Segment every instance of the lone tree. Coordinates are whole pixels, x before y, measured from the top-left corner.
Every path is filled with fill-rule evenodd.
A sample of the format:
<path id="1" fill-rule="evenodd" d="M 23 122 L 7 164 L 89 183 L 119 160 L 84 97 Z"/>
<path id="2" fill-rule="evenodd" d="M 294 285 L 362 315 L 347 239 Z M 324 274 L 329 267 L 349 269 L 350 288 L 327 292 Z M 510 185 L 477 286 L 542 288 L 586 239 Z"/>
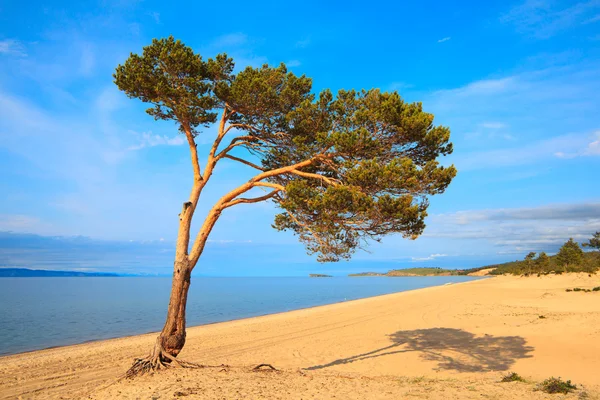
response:
<path id="1" fill-rule="evenodd" d="M 570 238 L 560 249 L 556 257 L 558 264 L 566 268 L 568 266 L 580 265 L 583 261 L 584 253 L 579 244 Z"/>
<path id="2" fill-rule="evenodd" d="M 536 254 L 535 252 L 531 252 L 526 255 L 526 256 L 524 260 L 527 270 L 525 273 L 526 276 L 531 275 L 533 272 L 534 265 L 534 261 Z"/>
<path id="3" fill-rule="evenodd" d="M 596 232 L 593 236 L 587 243 L 583 243 L 583 246 L 586 247 L 591 247 L 589 248 L 600 250 L 600 232 Z"/>
<path id="4" fill-rule="evenodd" d="M 452 152 L 449 128 L 433 125 L 434 116 L 423 111 L 421 103 L 405 103 L 397 92 L 341 90 L 335 96 L 331 91 L 311 92 L 311 79 L 288 72 L 284 64 L 274 67 L 247 68 L 234 75 L 234 61 L 223 53 L 207 61 L 180 41 L 171 37 L 154 41 L 140 54 L 131 54 L 124 64 L 117 67 L 114 75 L 115 83 L 126 95 L 152 105 L 146 112 L 158 120 L 173 120 L 188 142 L 193 172 L 191 192 L 180 213 L 171 293 L 166 322 L 149 356 L 136 361 L 128 372 L 129 376 L 174 364 L 182 365 L 176 358 L 184 346 L 186 338 L 185 315 L 191 273 L 201 256 L 214 225 L 226 209 L 242 204 L 273 201 L 280 210 L 273 224 L 275 229 L 292 231 L 306 247 L 309 254 L 318 254 L 318 261 L 336 261 L 350 258 L 356 249 L 363 248 L 369 240 L 379 240 L 385 235 L 395 233 L 414 239 L 423 232 L 430 196 L 444 192 L 456 174 L 454 166 L 442 167 L 436 159 Z M 217 164 L 226 158 L 257 172 L 253 177 L 222 197 L 212 206 L 194 240 L 190 242 L 190 226 L 202 192 L 211 178 Z M 205 165 L 201 168 L 195 138 L 202 133 L 201 128 L 217 123 L 216 137 L 207 151 Z"/>

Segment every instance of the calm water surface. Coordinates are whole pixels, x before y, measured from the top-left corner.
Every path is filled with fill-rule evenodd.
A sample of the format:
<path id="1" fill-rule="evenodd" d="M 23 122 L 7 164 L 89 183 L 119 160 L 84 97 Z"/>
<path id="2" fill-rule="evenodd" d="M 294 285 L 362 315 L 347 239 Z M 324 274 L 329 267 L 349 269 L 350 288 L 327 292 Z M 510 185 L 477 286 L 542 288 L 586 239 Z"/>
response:
<path id="1" fill-rule="evenodd" d="M 0 278 L 0 354 L 8 354 L 82 342 L 159 331 L 165 319 L 171 282 L 171 278 L 126 277 L 110 278 Z M 450 283 L 461 282 L 476 279 L 468 277 L 431 277 L 389 278 L 381 277 L 289 278 L 217 278 L 193 277 L 188 300 L 187 322 L 189 326 L 218 322 L 279 312 Z"/>

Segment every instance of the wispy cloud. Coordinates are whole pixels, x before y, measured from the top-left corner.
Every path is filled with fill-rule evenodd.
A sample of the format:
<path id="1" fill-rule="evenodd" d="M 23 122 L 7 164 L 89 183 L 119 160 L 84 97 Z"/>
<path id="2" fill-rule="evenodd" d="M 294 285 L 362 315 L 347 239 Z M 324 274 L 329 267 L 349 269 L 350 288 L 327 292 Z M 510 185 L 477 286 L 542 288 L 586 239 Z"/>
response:
<path id="1" fill-rule="evenodd" d="M 480 125 L 484 128 L 491 129 L 501 129 L 506 127 L 506 125 L 502 123 L 498 122 L 485 122 Z"/>
<path id="2" fill-rule="evenodd" d="M 451 90 L 455 95 L 460 96 L 489 95 L 503 93 L 514 89 L 518 87 L 517 78 L 513 76 L 496 79 L 488 79 L 476 81 L 468 84 L 461 88 Z M 439 91 L 435 93 L 441 94 L 446 93 L 449 91 Z"/>
<path id="3" fill-rule="evenodd" d="M 96 62 L 96 58 L 91 44 L 88 43 L 82 46 L 82 50 L 80 62 L 80 73 L 85 76 L 91 75 L 94 69 Z"/>
<path id="4" fill-rule="evenodd" d="M 178 146 L 186 143 L 182 135 L 171 137 L 164 135 L 153 134 L 152 132 L 144 132 L 140 134 L 133 132 L 131 132 L 140 138 L 140 142 L 138 144 L 130 146 L 127 150 L 139 150 L 144 148 L 167 145 L 168 146 Z"/>
<path id="5" fill-rule="evenodd" d="M 596 118 L 600 89 L 600 69 L 596 63 L 579 62 L 568 66 L 553 66 L 498 78 L 479 80 L 454 89 L 440 90 L 424 96 L 423 105 L 434 113 L 439 122 L 451 127 L 455 140 L 456 151 L 451 157 L 461 171 L 487 168 L 496 169 L 508 166 L 533 164 L 555 160 L 563 154 L 563 158 L 578 156 L 595 156 L 597 152 L 597 132 L 600 126 L 600 121 Z"/>
<path id="6" fill-rule="evenodd" d="M 148 15 L 153 18 L 156 23 L 159 24 L 161 23 L 160 14 L 159 12 L 149 12 Z"/>
<path id="7" fill-rule="evenodd" d="M 301 65 L 301 62 L 298 60 L 294 60 L 296 59 L 292 60 L 291 60 L 286 63 L 286 66 L 291 67 L 296 67 Z"/>
<path id="8" fill-rule="evenodd" d="M 247 44 L 248 42 L 248 37 L 246 34 L 238 32 L 239 33 L 234 33 L 223 35 L 217 38 L 212 41 L 211 46 L 216 48 L 231 47 L 235 47 Z"/>
<path id="9" fill-rule="evenodd" d="M 305 48 L 309 46 L 311 42 L 311 39 L 307 37 L 307 38 L 302 39 L 297 41 L 294 45 L 298 48 Z"/>
<path id="10" fill-rule="evenodd" d="M 451 40 L 451 37 L 445 37 L 443 38 L 438 40 L 437 42 L 440 43 L 446 42 Z"/>
<path id="11" fill-rule="evenodd" d="M 394 82 L 391 84 L 390 85 L 389 90 L 394 91 L 399 91 L 405 89 L 409 89 L 414 87 L 414 85 L 406 82 L 397 81 L 399 82 Z"/>
<path id="12" fill-rule="evenodd" d="M 447 257 L 447 254 L 432 254 L 426 257 L 411 257 L 412 261 L 428 261 L 433 260 L 437 258 L 443 257 Z"/>
<path id="13" fill-rule="evenodd" d="M 236 72 L 248 66 L 258 67 L 268 62 L 267 58 L 261 55 L 256 54 L 256 49 L 262 41 L 248 37 L 245 33 L 238 32 L 220 36 L 211 41 L 202 49 L 202 53 L 211 56 L 217 53 L 226 52 L 234 59 Z"/>
<path id="14" fill-rule="evenodd" d="M 597 139 L 589 143 L 585 151 L 584 150 L 584 155 L 591 155 L 600 156 L 600 131 L 599 131 L 595 133 L 596 138 Z"/>
<path id="15" fill-rule="evenodd" d="M 519 32 L 527 34 L 540 39 L 548 39 L 561 31 L 565 31 L 578 25 L 590 23 L 597 21 L 598 16 L 596 11 L 600 10 L 600 3 L 596 0 L 582 1 L 574 3 L 566 2 L 553 2 L 546 0 L 526 0 L 525 2 L 513 8 L 507 13 L 500 18 L 502 22 L 513 24 Z"/>
<path id="16" fill-rule="evenodd" d="M 600 21 L 600 14 L 596 15 L 595 16 L 584 21 L 583 24 L 585 25 L 593 23 L 598 22 Z"/>
<path id="17" fill-rule="evenodd" d="M 598 151 L 598 141 L 589 142 L 588 135 L 584 134 L 568 134 L 552 138 L 536 141 L 529 144 L 506 148 L 466 153 L 456 162 L 460 170 L 471 170 L 491 168 L 499 168 L 513 166 L 533 164 L 546 160 L 559 158 L 573 158 L 581 156 L 595 156 L 600 155 Z"/>
<path id="18" fill-rule="evenodd" d="M 110 91 L 103 91 L 95 102 L 92 98 L 87 108 L 79 108 L 75 115 L 66 115 L 4 93 L 0 93 L 0 150 L 19 163 L 19 171 L 2 171 L 3 180 L 16 181 L 25 177 L 39 185 L 36 193 L 25 193 L 17 200 L 5 200 L 14 210 L 34 209 L 36 213 L 30 217 L 44 216 L 42 220 L 18 219 L 4 220 L 3 229 L 12 230 L 19 224 L 24 227 L 20 230 L 45 234 L 85 234 L 100 237 L 122 238 L 132 236 L 137 238 L 165 236 L 165 226 L 170 226 L 171 216 L 165 211 L 175 207 L 184 196 L 178 189 L 188 175 L 188 164 L 176 159 L 162 165 L 144 164 L 144 175 L 130 175 L 131 171 L 139 169 L 139 155 L 126 151 L 129 146 L 176 145 L 179 140 L 149 133 L 137 137 L 138 143 L 132 143 L 135 136 L 127 133 L 125 119 L 122 125 L 113 120 Z"/>
<path id="19" fill-rule="evenodd" d="M 580 146 L 580 148 L 573 151 L 565 151 L 562 149 L 556 152 L 554 156 L 561 158 L 570 159 L 579 157 L 592 156 L 600 156 L 600 131 L 598 131 L 593 134 L 591 141 L 584 146 Z"/>
<path id="20" fill-rule="evenodd" d="M 0 40 L 0 54 L 13 55 L 23 57 L 28 55 L 25 50 L 25 46 L 20 41 L 13 39 L 6 39 L 4 40 Z"/>
<path id="21" fill-rule="evenodd" d="M 553 251 L 571 236 L 580 241 L 586 240 L 594 232 L 600 230 L 600 203 L 590 203 L 566 204 L 554 204 L 537 207 L 476 210 L 461 211 L 452 213 L 432 215 L 429 220 L 429 229 L 424 236 L 428 237 L 443 238 L 447 240 L 465 240 L 464 246 L 470 241 L 485 241 L 498 248 L 497 252 L 504 254 L 515 254 L 527 251 Z"/>
<path id="22" fill-rule="evenodd" d="M 48 226 L 42 222 L 39 218 L 27 215 L 17 214 L 13 215 L 7 214 L 0 214 L 0 231 L 21 232 L 29 232 L 33 231 L 50 233 L 52 232 L 48 232 Z"/>

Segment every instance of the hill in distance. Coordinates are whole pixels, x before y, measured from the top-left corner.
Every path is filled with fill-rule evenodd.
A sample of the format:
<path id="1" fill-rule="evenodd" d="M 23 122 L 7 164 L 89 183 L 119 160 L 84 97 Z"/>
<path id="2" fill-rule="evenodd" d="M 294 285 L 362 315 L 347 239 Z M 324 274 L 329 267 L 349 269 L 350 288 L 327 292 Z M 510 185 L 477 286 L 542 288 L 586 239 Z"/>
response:
<path id="1" fill-rule="evenodd" d="M 122 275 L 114 273 L 87 272 L 73 271 L 64 271 L 42 270 L 19 268 L 0 268 L 0 277 L 117 277 Z"/>

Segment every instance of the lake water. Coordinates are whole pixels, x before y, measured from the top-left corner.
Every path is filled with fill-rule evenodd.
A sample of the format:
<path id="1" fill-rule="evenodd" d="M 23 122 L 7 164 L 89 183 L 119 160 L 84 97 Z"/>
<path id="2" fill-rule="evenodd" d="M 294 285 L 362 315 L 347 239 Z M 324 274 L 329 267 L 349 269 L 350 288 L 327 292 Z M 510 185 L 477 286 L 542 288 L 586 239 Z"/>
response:
<path id="1" fill-rule="evenodd" d="M 0 354 L 9 354 L 45 348 L 157 331 L 161 330 L 166 315 L 171 279 L 142 277 L 92 278 L 0 278 Z M 385 294 L 476 279 L 468 277 L 399 277 L 393 278 L 379 277 L 291 278 L 221 278 L 193 277 L 188 300 L 187 323 L 191 326 L 269 314 Z"/>

